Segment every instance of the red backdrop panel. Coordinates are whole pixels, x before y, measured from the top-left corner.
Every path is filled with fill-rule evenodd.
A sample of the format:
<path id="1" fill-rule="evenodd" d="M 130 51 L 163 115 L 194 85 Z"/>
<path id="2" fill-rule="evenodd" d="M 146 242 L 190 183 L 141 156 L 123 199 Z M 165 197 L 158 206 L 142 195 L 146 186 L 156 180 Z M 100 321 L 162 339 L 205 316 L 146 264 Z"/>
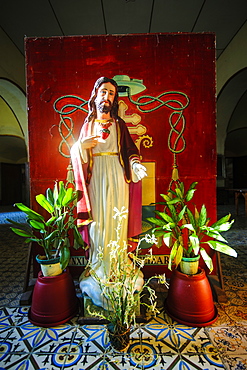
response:
<path id="1" fill-rule="evenodd" d="M 78 136 L 82 124 L 86 116 L 88 100 L 95 82 L 100 76 L 115 77 L 122 87 L 121 99 L 121 115 L 125 120 L 140 150 L 144 162 L 155 163 L 155 188 L 144 188 L 145 193 L 151 191 L 156 202 L 161 200 L 159 194 L 166 192 L 171 179 L 174 156 L 177 162 L 180 178 L 187 185 L 193 181 L 199 181 L 198 189 L 195 195 L 195 202 L 199 207 L 205 202 L 213 222 L 216 218 L 216 134 L 215 111 L 215 36 L 209 33 L 197 34 L 186 34 L 157 34 L 102 36 L 86 36 L 39 38 L 26 38 L 26 63 L 28 110 L 31 199 L 32 206 L 37 210 L 34 199 L 35 195 L 44 192 L 47 187 L 52 187 L 55 180 L 66 180 L 68 167 L 70 163 L 69 149 Z M 146 277 L 154 273 L 167 272 L 167 267 L 157 259 L 157 265 L 148 266 L 144 269 Z M 84 252 L 71 250 L 74 257 L 74 263 L 80 263 L 80 257 Z M 167 254 L 167 250 L 154 248 L 154 253 L 161 255 Z M 126 85 L 130 92 L 128 96 Z"/>

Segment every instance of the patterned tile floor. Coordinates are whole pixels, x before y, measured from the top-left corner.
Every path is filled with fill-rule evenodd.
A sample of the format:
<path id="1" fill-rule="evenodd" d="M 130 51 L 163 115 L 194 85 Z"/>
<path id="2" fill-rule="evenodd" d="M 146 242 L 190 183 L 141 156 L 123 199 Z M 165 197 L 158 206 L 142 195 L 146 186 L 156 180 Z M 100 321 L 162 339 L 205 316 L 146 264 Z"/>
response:
<path id="1" fill-rule="evenodd" d="M 144 324 L 138 324 L 132 328 L 130 345 L 127 351 L 123 353 L 116 352 L 110 346 L 105 325 L 82 325 L 78 323 L 78 317 L 61 326 L 54 328 L 41 328 L 33 325 L 28 321 L 28 306 L 19 307 L 19 302 L 23 285 L 27 251 L 27 247 L 23 245 L 23 240 L 9 232 L 9 227 L 4 220 L 4 209 L 0 209 L 2 213 L 0 224 L 0 269 L 1 273 L 0 284 L 0 370 L 4 369 L 29 370 L 37 369 L 44 370 L 69 369 L 74 370 L 105 369 L 124 370 L 131 369 L 184 370 L 217 369 L 242 370 L 247 369 L 247 252 L 247 219 L 242 210 L 237 218 L 231 206 L 223 206 L 219 208 L 219 213 L 225 214 L 230 211 L 236 220 L 234 227 L 227 234 L 227 238 L 232 246 L 238 250 L 239 257 L 235 259 L 225 256 L 221 256 L 225 290 L 228 299 L 226 303 L 216 303 L 219 313 L 218 319 L 212 326 L 204 328 L 193 328 L 182 325 L 172 320 L 163 310 L 158 316 Z M 11 214 L 11 218 L 19 218 L 21 214 Z"/>

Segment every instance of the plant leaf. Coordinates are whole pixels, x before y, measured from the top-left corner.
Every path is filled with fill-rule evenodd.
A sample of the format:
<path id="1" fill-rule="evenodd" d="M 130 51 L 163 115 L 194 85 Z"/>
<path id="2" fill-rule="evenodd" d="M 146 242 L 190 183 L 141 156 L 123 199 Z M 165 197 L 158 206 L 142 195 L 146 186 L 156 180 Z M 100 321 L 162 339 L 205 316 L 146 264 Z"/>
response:
<path id="1" fill-rule="evenodd" d="M 171 214 L 172 219 L 174 220 L 178 219 L 177 218 L 176 208 L 171 204 L 167 204 L 167 206 Z"/>
<path id="2" fill-rule="evenodd" d="M 172 268 L 172 263 L 176 255 L 178 246 L 178 241 L 175 241 L 171 250 L 169 259 L 168 268 L 169 269 L 171 270 Z"/>
<path id="3" fill-rule="evenodd" d="M 188 203 L 193 197 L 196 190 L 197 189 L 189 189 L 186 194 L 185 199 Z"/>
<path id="4" fill-rule="evenodd" d="M 51 226 L 52 225 L 55 220 L 56 222 L 56 218 L 57 217 L 53 216 L 48 220 L 46 222 L 46 226 Z"/>
<path id="5" fill-rule="evenodd" d="M 37 230 L 44 230 L 45 228 L 45 226 L 43 222 L 41 222 L 34 220 L 29 220 L 29 223 L 31 227 Z"/>
<path id="6" fill-rule="evenodd" d="M 216 230 L 212 229 L 212 227 L 204 227 L 203 230 L 205 230 L 206 234 L 210 237 L 215 239 L 226 243 L 227 245 L 227 240 Z"/>
<path id="7" fill-rule="evenodd" d="M 15 203 L 15 207 L 16 206 L 22 211 L 27 214 L 30 219 L 41 221 L 44 220 L 44 217 L 38 213 L 34 211 L 28 207 L 21 203 Z"/>
<path id="8" fill-rule="evenodd" d="M 170 247 L 170 244 L 172 232 L 167 232 L 163 237 L 163 241 L 167 247 Z"/>
<path id="9" fill-rule="evenodd" d="M 168 204 L 175 204 L 180 202 L 181 200 L 177 197 L 175 198 L 174 198 L 171 200 L 166 203 Z"/>
<path id="10" fill-rule="evenodd" d="M 191 189 L 195 189 L 195 188 L 198 184 L 198 182 L 194 182 L 190 184 L 189 191 Z"/>
<path id="11" fill-rule="evenodd" d="M 205 205 L 203 204 L 201 208 L 201 210 L 199 214 L 198 222 L 198 226 L 201 227 L 205 225 L 207 221 L 207 211 Z"/>
<path id="12" fill-rule="evenodd" d="M 70 258 L 70 246 L 69 239 L 67 238 L 65 238 L 63 247 L 61 248 L 60 255 L 60 261 L 61 269 L 64 270 L 67 266 L 69 262 Z"/>
<path id="13" fill-rule="evenodd" d="M 184 184 L 182 181 L 179 186 L 180 189 L 182 193 L 182 194 L 184 198 Z"/>
<path id="14" fill-rule="evenodd" d="M 187 207 L 188 206 L 184 206 L 182 210 L 180 211 L 178 215 L 177 222 L 181 220 L 183 217 Z"/>
<path id="15" fill-rule="evenodd" d="M 224 216 L 217 221 L 212 225 L 210 226 L 214 228 L 215 228 L 215 227 L 223 224 L 229 221 L 229 220 L 231 216 L 231 214 L 227 214 L 229 215 Z"/>
<path id="16" fill-rule="evenodd" d="M 164 235 L 164 230 L 159 228 L 153 230 L 153 234 L 157 237 L 163 237 Z"/>
<path id="17" fill-rule="evenodd" d="M 47 240 L 49 241 L 54 239 L 54 237 L 55 239 L 58 233 L 58 230 L 55 230 L 53 231 L 47 235 L 48 236 L 44 239 Z"/>
<path id="18" fill-rule="evenodd" d="M 211 258 L 208 254 L 205 249 L 201 247 L 200 252 L 201 255 L 206 265 L 210 271 L 211 273 L 213 269 L 213 263 Z"/>
<path id="19" fill-rule="evenodd" d="M 29 231 L 27 231 L 20 229 L 12 227 L 9 228 L 16 234 L 23 237 L 29 237 L 27 238 L 33 237 L 33 234 L 28 232 Z"/>
<path id="20" fill-rule="evenodd" d="M 189 236 L 190 244 L 191 242 L 192 248 L 193 250 L 195 255 L 198 255 L 199 254 L 200 246 L 200 242 L 198 236 L 195 234 L 193 234 Z"/>
<path id="21" fill-rule="evenodd" d="M 49 188 L 46 190 L 46 198 L 50 204 L 54 207 L 54 199 L 52 190 Z"/>
<path id="22" fill-rule="evenodd" d="M 176 196 L 176 192 L 174 190 L 170 189 L 168 191 L 168 196 L 171 198 L 169 199 L 173 199 L 171 197 L 171 195 Z"/>
<path id="23" fill-rule="evenodd" d="M 232 222 L 227 222 L 219 224 L 215 225 L 217 224 L 213 224 L 211 227 L 220 232 L 228 231 L 231 227 L 234 222 L 234 220 L 230 221 Z"/>
<path id="24" fill-rule="evenodd" d="M 189 218 L 189 220 L 195 230 L 196 227 L 196 222 L 194 217 L 193 214 L 189 208 L 187 208 L 186 212 Z"/>
<path id="25" fill-rule="evenodd" d="M 174 222 L 172 218 L 166 213 L 165 212 L 155 211 L 155 215 L 156 214 L 160 217 L 162 218 L 167 222 L 173 223 Z"/>
<path id="26" fill-rule="evenodd" d="M 73 193 L 73 189 L 72 188 L 68 188 L 66 191 L 64 196 L 62 200 L 62 206 L 66 207 L 67 206 L 75 199 L 77 195 Z"/>
<path id="27" fill-rule="evenodd" d="M 193 232 L 195 232 L 195 230 L 192 224 L 185 224 L 181 226 L 181 229 L 184 229 L 185 228 Z"/>
<path id="28" fill-rule="evenodd" d="M 44 195 L 45 194 L 40 194 L 36 196 L 36 200 L 40 206 L 44 208 L 47 212 L 51 214 L 53 211 L 54 213 L 54 208 L 46 198 Z"/>
<path id="29" fill-rule="evenodd" d="M 166 202 L 171 200 L 171 199 L 168 195 L 164 194 L 160 194 L 160 195 Z"/>
<path id="30" fill-rule="evenodd" d="M 56 203 L 57 203 L 58 195 L 58 187 L 57 180 L 54 185 L 53 193 L 54 203 L 54 207 Z"/>
<path id="31" fill-rule="evenodd" d="M 204 243 L 208 244 L 211 248 L 219 252 L 225 253 L 226 254 L 230 256 L 237 257 L 237 252 L 232 248 L 224 243 L 223 243 L 219 241 L 211 240 L 210 241 L 204 242 Z"/>
<path id="32" fill-rule="evenodd" d="M 75 240 L 78 246 L 84 247 L 84 242 L 82 238 L 82 236 L 79 232 L 76 226 L 73 229 L 74 240 Z"/>
<path id="33" fill-rule="evenodd" d="M 199 215 L 199 213 L 196 207 L 195 206 L 194 220 L 195 218 L 196 227 L 198 225 Z"/>
<path id="34" fill-rule="evenodd" d="M 177 195 L 177 196 L 179 199 L 179 200 L 183 199 L 183 194 L 180 188 L 176 188 L 175 191 Z"/>
<path id="35" fill-rule="evenodd" d="M 176 266 L 177 267 L 180 263 L 182 259 L 183 255 L 183 247 L 180 243 L 179 246 L 177 250 L 177 252 L 174 258 L 174 260 L 173 260 Z"/>
<path id="36" fill-rule="evenodd" d="M 59 190 L 57 199 L 56 204 L 59 207 L 63 206 L 62 205 L 63 199 L 65 196 L 66 191 L 64 185 L 63 181 L 59 181 Z"/>
<path id="37" fill-rule="evenodd" d="M 150 217 L 146 219 L 147 221 L 151 222 L 151 223 L 156 225 L 161 226 L 165 225 L 165 222 L 162 220 L 157 218 L 151 217 Z"/>

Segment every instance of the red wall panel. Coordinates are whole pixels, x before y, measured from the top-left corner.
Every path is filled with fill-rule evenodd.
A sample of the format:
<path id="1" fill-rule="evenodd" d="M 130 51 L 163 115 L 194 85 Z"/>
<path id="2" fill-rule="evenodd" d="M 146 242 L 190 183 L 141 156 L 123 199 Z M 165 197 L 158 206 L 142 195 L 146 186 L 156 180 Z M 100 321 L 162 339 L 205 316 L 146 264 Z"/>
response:
<path id="1" fill-rule="evenodd" d="M 149 34 L 105 36 L 82 36 L 39 38 L 26 38 L 26 66 L 28 107 L 31 202 L 35 208 L 34 198 L 36 194 L 43 192 L 48 186 L 52 187 L 56 179 L 66 180 L 68 164 L 70 163 L 69 148 L 77 138 L 82 124 L 86 116 L 87 103 L 96 79 L 101 76 L 126 78 L 128 85 L 143 85 L 143 90 L 136 94 L 132 86 L 130 91 L 135 94 L 130 96 L 121 96 L 126 122 L 139 146 L 143 161 L 155 163 L 155 200 L 160 201 L 159 194 L 166 191 L 170 182 L 174 155 L 169 146 L 174 146 L 180 178 L 187 185 L 193 181 L 199 181 L 198 189 L 195 195 L 195 202 L 200 206 L 205 203 L 209 211 L 209 215 L 214 222 L 216 215 L 216 134 L 215 111 L 215 36 L 210 33 L 195 34 L 185 33 L 173 34 Z M 145 274 L 164 271 L 164 266 L 147 266 Z M 153 250 L 158 254 L 167 254 L 167 250 Z M 72 252 L 77 255 L 83 252 Z M 136 119 L 140 121 L 137 126 Z"/>

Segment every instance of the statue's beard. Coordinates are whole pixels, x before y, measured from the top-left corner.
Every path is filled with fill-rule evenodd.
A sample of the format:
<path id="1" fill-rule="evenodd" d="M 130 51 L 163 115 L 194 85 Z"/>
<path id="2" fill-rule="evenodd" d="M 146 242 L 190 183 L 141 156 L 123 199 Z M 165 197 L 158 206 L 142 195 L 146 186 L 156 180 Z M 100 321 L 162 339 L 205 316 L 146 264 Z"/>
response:
<path id="1" fill-rule="evenodd" d="M 108 103 L 110 104 L 106 105 L 105 102 L 106 101 L 101 101 L 101 102 L 97 104 L 97 109 L 98 109 L 100 113 L 108 113 L 111 111 L 112 107 L 112 104 L 108 99 Z"/>

